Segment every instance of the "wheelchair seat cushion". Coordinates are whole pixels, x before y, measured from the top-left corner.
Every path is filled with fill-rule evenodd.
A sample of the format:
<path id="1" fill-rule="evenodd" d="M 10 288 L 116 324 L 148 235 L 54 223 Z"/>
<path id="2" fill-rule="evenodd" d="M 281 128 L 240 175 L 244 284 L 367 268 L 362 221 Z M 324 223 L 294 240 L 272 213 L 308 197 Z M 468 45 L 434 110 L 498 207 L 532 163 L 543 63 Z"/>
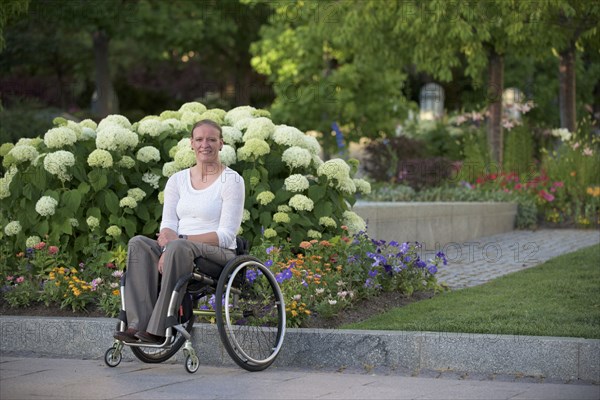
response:
<path id="1" fill-rule="evenodd" d="M 224 266 L 203 257 L 199 257 L 194 260 L 195 267 L 194 270 L 199 273 L 206 275 L 214 279 L 218 279 L 220 275 L 223 270 Z"/>

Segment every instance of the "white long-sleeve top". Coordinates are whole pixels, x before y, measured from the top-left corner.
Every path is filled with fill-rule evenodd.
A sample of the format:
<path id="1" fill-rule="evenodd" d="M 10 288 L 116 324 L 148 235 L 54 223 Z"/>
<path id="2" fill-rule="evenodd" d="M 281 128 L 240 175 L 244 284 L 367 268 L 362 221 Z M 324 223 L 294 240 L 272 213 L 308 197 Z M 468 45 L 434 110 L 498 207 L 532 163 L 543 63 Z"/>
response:
<path id="1" fill-rule="evenodd" d="M 227 167 L 218 178 L 207 188 L 199 190 L 192 188 L 190 168 L 176 173 L 169 178 L 165 187 L 164 194 L 163 214 L 160 229 L 168 228 L 179 234 L 191 235 L 216 232 L 220 247 L 232 249 L 236 248 L 236 235 L 241 225 L 244 206 L 245 192 L 244 179 L 235 171 Z"/>

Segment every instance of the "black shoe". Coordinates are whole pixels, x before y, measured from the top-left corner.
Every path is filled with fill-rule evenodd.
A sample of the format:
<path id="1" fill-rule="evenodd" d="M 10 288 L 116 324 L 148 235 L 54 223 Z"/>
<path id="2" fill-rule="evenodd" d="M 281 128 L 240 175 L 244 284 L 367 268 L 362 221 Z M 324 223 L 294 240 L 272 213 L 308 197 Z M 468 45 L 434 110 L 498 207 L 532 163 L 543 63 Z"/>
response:
<path id="1" fill-rule="evenodd" d="M 165 341 L 165 337 L 159 336 L 146 332 L 136 332 L 135 337 L 146 343 L 157 344 L 163 343 Z"/>
<path id="2" fill-rule="evenodd" d="M 118 331 L 113 334 L 113 337 L 118 340 L 129 343 L 137 342 L 140 340 L 135 336 L 138 332 L 137 330 L 132 328 L 129 328 L 125 331 Z"/>

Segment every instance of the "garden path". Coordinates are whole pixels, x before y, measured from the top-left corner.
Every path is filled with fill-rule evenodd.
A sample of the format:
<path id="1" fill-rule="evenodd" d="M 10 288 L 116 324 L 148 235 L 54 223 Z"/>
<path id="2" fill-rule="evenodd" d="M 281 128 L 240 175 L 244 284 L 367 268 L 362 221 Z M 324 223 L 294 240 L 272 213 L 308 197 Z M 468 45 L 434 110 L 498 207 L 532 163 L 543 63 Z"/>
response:
<path id="1" fill-rule="evenodd" d="M 600 230 L 550 229 L 544 229 L 535 231 L 516 230 L 508 233 L 498 234 L 463 243 L 448 243 L 442 246 L 438 245 L 436 249 L 422 249 L 431 252 L 443 251 L 447 256 L 448 264 L 440 266 L 438 272 L 438 281 L 446 284 L 452 289 L 459 289 L 479 285 L 501 276 L 538 265 L 554 257 L 596 244 L 600 244 Z"/>

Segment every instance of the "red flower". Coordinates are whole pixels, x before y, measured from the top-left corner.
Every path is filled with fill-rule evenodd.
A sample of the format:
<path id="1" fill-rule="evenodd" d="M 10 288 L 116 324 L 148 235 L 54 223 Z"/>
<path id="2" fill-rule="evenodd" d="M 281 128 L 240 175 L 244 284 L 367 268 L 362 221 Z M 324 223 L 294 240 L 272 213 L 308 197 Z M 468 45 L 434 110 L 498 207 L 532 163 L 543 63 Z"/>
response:
<path id="1" fill-rule="evenodd" d="M 59 249 L 57 246 L 49 246 L 48 251 L 48 252 L 50 255 L 54 255 L 58 253 Z"/>
<path id="2" fill-rule="evenodd" d="M 46 243 L 44 242 L 40 242 L 34 246 L 34 249 L 39 250 L 43 249 L 46 245 Z"/>

